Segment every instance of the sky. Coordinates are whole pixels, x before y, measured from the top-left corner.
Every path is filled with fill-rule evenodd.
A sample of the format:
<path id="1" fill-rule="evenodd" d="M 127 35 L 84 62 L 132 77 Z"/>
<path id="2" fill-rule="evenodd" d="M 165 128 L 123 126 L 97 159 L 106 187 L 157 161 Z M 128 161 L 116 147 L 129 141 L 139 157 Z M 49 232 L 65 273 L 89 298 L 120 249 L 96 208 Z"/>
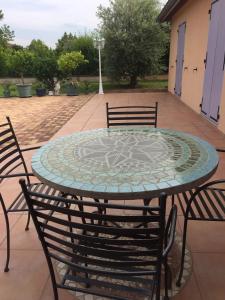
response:
<path id="1" fill-rule="evenodd" d="M 0 24 L 7 24 L 15 33 L 14 43 L 25 46 L 29 45 L 32 39 L 40 39 L 53 48 L 58 39 L 66 32 L 76 33 L 77 35 L 90 32 L 97 28 L 99 21 L 96 15 L 97 7 L 101 4 L 104 6 L 108 6 L 110 0 L 0 0 L 0 8 L 4 14 L 4 19 Z M 162 6 L 168 0 L 161 0 Z"/>

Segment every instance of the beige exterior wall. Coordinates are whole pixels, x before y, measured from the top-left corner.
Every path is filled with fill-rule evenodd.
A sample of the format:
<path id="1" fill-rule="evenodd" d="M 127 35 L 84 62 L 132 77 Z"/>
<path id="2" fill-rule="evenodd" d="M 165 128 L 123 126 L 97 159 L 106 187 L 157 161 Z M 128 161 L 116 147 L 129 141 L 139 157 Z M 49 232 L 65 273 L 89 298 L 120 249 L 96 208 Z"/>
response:
<path id="1" fill-rule="evenodd" d="M 184 57 L 184 63 L 182 83 L 182 91 L 181 100 L 183 101 L 193 109 L 198 112 L 200 112 L 199 104 L 201 103 L 205 68 L 204 61 L 206 54 L 208 37 L 209 21 L 209 16 L 208 12 L 211 4 L 211 0 L 190 0 L 184 7 L 175 14 L 172 20 L 171 46 L 170 59 L 170 63 L 169 90 L 174 93 L 176 70 L 177 43 L 178 35 L 177 31 L 180 24 L 186 22 L 185 46 Z M 193 70 L 197 67 L 197 71 Z"/>
<path id="2" fill-rule="evenodd" d="M 201 102 L 203 90 L 205 68 L 204 61 L 206 55 L 208 39 L 208 33 L 210 21 L 208 12 L 211 6 L 211 0 L 189 0 L 186 5 L 185 5 L 173 16 L 171 24 L 171 43 L 170 54 L 169 77 L 169 82 L 168 87 L 170 92 L 174 94 L 176 71 L 177 42 L 178 36 L 177 30 L 179 25 L 186 21 L 185 49 L 184 52 L 184 62 L 182 84 L 182 91 L 181 100 L 197 112 L 200 113 L 200 108 L 199 106 Z M 224 82 L 222 92 L 220 108 L 220 118 L 218 124 L 218 128 L 225 134 L 225 75 L 224 78 Z M 197 67 L 197 71 L 193 70 Z"/>

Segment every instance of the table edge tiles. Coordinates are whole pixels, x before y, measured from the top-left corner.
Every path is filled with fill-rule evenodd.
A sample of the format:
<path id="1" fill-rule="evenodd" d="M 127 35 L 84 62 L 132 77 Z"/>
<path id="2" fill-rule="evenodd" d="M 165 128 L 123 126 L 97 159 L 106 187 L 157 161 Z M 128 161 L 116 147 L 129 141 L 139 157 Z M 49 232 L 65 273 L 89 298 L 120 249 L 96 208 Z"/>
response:
<path id="1" fill-rule="evenodd" d="M 188 190 L 205 182 L 214 174 L 218 166 L 218 155 L 214 147 L 207 142 L 195 136 L 182 132 L 168 129 L 148 128 L 145 127 L 141 128 L 133 128 L 123 127 L 121 128 L 117 128 L 109 129 L 105 128 L 86 131 L 81 132 L 77 132 L 71 135 L 62 137 L 52 141 L 43 146 L 36 152 L 32 158 L 32 169 L 34 174 L 43 182 L 63 192 L 87 197 L 109 199 L 132 199 L 157 197 L 160 193 L 164 192 L 168 194 L 172 194 Z M 109 186 L 105 187 L 104 183 L 95 185 L 84 182 L 77 182 L 74 180 L 68 180 L 63 178 L 59 175 L 53 174 L 46 169 L 41 163 L 41 159 L 44 153 L 45 153 L 52 147 L 58 143 L 62 143 L 74 139 L 78 140 L 84 138 L 89 138 L 94 139 L 96 135 L 103 135 L 112 134 L 117 134 L 143 134 L 173 135 L 186 138 L 191 140 L 202 147 L 207 153 L 210 160 L 205 162 L 204 166 L 197 171 L 193 170 L 193 174 L 185 174 L 186 182 L 184 182 L 182 176 L 175 179 L 169 182 L 162 182 L 154 185 L 149 182 L 141 187 L 135 186 L 130 187 L 126 186 L 120 190 Z"/>

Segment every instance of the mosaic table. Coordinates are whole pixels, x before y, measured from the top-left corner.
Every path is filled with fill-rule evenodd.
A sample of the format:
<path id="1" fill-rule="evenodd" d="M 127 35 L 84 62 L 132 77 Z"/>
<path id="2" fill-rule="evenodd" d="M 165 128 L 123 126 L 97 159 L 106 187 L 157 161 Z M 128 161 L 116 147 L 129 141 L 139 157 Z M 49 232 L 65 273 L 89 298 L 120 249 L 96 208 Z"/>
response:
<path id="1" fill-rule="evenodd" d="M 162 191 L 171 194 L 181 192 L 202 184 L 212 176 L 218 165 L 218 156 L 213 146 L 197 137 L 182 132 L 165 129 L 119 127 L 121 128 L 100 129 L 76 133 L 62 137 L 48 143 L 37 151 L 32 159 L 32 168 L 35 175 L 43 182 L 64 192 L 88 197 L 108 199 L 132 199 L 157 197 Z"/>

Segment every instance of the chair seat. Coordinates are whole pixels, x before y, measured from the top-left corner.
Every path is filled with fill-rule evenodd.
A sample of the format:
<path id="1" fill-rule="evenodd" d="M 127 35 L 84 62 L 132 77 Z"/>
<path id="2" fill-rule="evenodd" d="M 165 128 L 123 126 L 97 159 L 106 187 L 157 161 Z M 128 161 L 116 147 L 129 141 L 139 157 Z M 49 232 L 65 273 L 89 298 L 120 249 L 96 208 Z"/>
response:
<path id="1" fill-rule="evenodd" d="M 225 189 L 211 188 L 206 189 L 202 190 L 198 193 L 193 201 L 192 201 L 188 216 L 188 220 L 197 220 L 220 221 L 225 221 Z M 191 190 L 184 193 L 177 194 L 177 198 L 179 202 L 182 211 L 185 216 L 187 204 L 188 206 L 189 201 L 195 190 Z"/>
<path id="2" fill-rule="evenodd" d="M 37 182 L 39 183 L 33 183 L 27 186 L 32 192 L 43 193 L 53 196 L 58 196 L 62 195 L 61 192 L 55 189 L 50 187 L 47 185 L 43 183 Z M 6 211 L 10 212 L 17 212 L 28 211 L 28 207 L 23 193 L 22 194 L 22 190 Z M 56 201 L 51 200 L 51 201 L 55 202 Z M 45 202 L 47 201 L 46 199 Z"/>

